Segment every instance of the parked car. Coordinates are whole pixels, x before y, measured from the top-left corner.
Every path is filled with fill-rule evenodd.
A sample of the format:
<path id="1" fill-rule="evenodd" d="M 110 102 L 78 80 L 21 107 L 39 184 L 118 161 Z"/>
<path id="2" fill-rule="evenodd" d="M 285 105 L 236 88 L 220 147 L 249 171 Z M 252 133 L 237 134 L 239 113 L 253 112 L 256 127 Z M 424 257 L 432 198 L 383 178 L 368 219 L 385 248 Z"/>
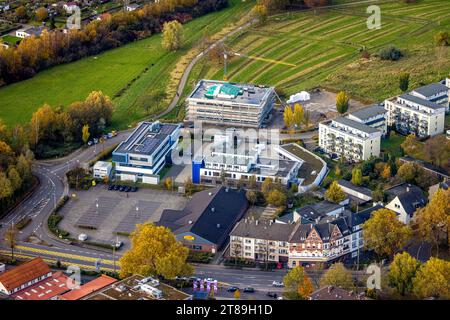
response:
<path id="1" fill-rule="evenodd" d="M 273 292 L 269 292 L 271 291 L 267 292 L 267 296 L 273 298 L 277 299 L 278 295 L 277 293 Z"/>
<path id="2" fill-rule="evenodd" d="M 235 286 L 231 286 L 233 287 L 229 287 L 227 290 L 227 292 L 235 292 L 239 290 L 239 288 Z"/>
<path id="3" fill-rule="evenodd" d="M 122 247 L 123 243 L 122 241 L 116 241 L 114 245 L 115 249 L 120 249 Z"/>
<path id="4" fill-rule="evenodd" d="M 124 191 L 126 192 L 130 192 L 131 191 L 131 187 L 129 186 L 125 186 Z"/>
<path id="5" fill-rule="evenodd" d="M 132 186 L 130 191 L 133 192 L 137 192 L 138 190 L 138 188 L 133 186 L 133 188 Z"/>
<path id="6" fill-rule="evenodd" d="M 251 287 L 247 287 L 243 289 L 244 293 L 254 293 L 255 291 L 255 289 Z"/>
<path id="7" fill-rule="evenodd" d="M 94 144 L 98 144 L 99 142 L 100 141 L 96 138 L 93 139 Z"/>
<path id="8" fill-rule="evenodd" d="M 84 241 L 83 242 L 87 240 L 88 238 L 89 237 L 85 234 L 81 234 L 78 236 L 78 240 L 80 241 Z"/>
<path id="9" fill-rule="evenodd" d="M 284 287 L 284 284 L 281 282 L 277 281 L 273 281 L 272 284 L 272 286 L 277 287 Z"/>
<path id="10" fill-rule="evenodd" d="M 120 192 L 124 192 L 125 190 L 125 186 L 120 186 L 119 189 Z"/>
<path id="11" fill-rule="evenodd" d="M 90 146 L 92 146 L 94 144 L 93 141 L 88 141 L 87 145 Z"/>
<path id="12" fill-rule="evenodd" d="M 113 185 L 109 185 L 108 188 L 108 190 L 113 190 L 115 186 Z"/>
<path id="13" fill-rule="evenodd" d="M 119 185 L 114 185 L 114 190 L 117 191 L 121 188 L 120 187 Z"/>

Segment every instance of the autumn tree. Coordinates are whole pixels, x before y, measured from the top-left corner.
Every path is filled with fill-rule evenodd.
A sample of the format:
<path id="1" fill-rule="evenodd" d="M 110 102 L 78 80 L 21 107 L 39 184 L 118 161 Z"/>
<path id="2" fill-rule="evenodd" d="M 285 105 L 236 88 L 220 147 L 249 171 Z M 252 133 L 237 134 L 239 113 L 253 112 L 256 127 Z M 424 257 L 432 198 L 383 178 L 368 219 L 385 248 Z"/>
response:
<path id="1" fill-rule="evenodd" d="M 298 103 L 297 102 L 294 106 L 293 119 L 293 124 L 297 127 L 295 128 L 300 128 L 301 124 L 303 123 L 304 113 L 303 107 Z"/>
<path id="2" fill-rule="evenodd" d="M 336 97 L 336 108 L 339 114 L 343 114 L 346 113 L 349 107 L 349 98 L 347 94 L 344 92 L 342 91 L 338 93 Z"/>
<path id="3" fill-rule="evenodd" d="M 257 202 L 258 198 L 258 194 L 257 191 L 253 190 L 247 190 L 246 193 L 246 197 L 250 204 L 253 205 Z"/>
<path id="4" fill-rule="evenodd" d="M 8 169 L 7 174 L 7 178 L 9 179 L 13 192 L 19 189 L 22 185 L 22 179 L 16 168 L 14 166 L 10 166 Z"/>
<path id="5" fill-rule="evenodd" d="M 348 290 L 352 290 L 355 286 L 352 275 L 351 271 L 347 270 L 342 263 L 335 263 L 326 271 L 320 280 L 320 287 L 326 286 L 330 286 L 339 287 Z"/>
<path id="6" fill-rule="evenodd" d="M 406 92 L 408 90 L 410 78 L 410 74 L 405 72 L 404 72 L 400 74 L 399 81 L 399 87 L 402 92 Z"/>
<path id="7" fill-rule="evenodd" d="M 430 138 L 425 142 L 424 150 L 425 156 L 425 160 L 435 165 L 443 168 L 449 170 L 450 168 L 450 140 L 445 137 L 445 135 L 437 135 Z"/>
<path id="8" fill-rule="evenodd" d="M 258 3 L 252 8 L 251 12 L 252 16 L 256 18 L 260 24 L 265 24 L 267 20 L 268 15 L 268 11 L 267 7 L 263 4 Z"/>
<path id="9" fill-rule="evenodd" d="M 450 299 L 450 262 L 433 257 L 420 267 L 413 281 L 413 292 L 417 297 L 422 298 L 434 297 L 444 299 Z"/>
<path id="10" fill-rule="evenodd" d="M 41 7 L 36 10 L 35 15 L 37 21 L 41 22 L 47 19 L 48 17 L 48 12 L 46 8 L 42 7 Z"/>
<path id="11" fill-rule="evenodd" d="M 342 189 L 339 185 L 337 181 L 333 181 L 325 193 L 325 199 L 329 201 L 335 203 L 339 203 L 345 200 L 346 196 Z"/>
<path id="12" fill-rule="evenodd" d="M 389 285 L 395 289 L 401 296 L 409 295 L 413 289 L 413 280 L 420 266 L 420 261 L 414 258 L 406 252 L 395 254 L 393 261 L 390 266 L 389 271 Z"/>
<path id="13" fill-rule="evenodd" d="M 171 177 L 167 177 L 164 181 L 164 184 L 167 190 L 172 190 L 173 186 L 173 179 Z"/>
<path id="14" fill-rule="evenodd" d="M 165 22 L 163 26 L 162 39 L 162 45 L 166 50 L 171 51 L 175 51 L 181 47 L 183 42 L 183 26 L 178 21 L 174 20 L 169 22 Z"/>
<path id="15" fill-rule="evenodd" d="M 407 162 L 400 166 L 400 167 L 397 172 L 396 176 L 399 180 L 410 183 L 414 183 L 418 173 L 418 168 L 416 164 L 412 162 Z"/>
<path id="16" fill-rule="evenodd" d="M 283 117 L 284 123 L 287 129 L 290 129 L 294 124 L 294 114 L 292 109 L 290 106 L 286 106 L 284 110 Z"/>
<path id="17" fill-rule="evenodd" d="M 423 150 L 423 146 L 422 143 L 418 142 L 416 137 L 415 134 L 409 134 L 401 145 L 401 147 L 404 151 L 407 154 L 413 157 L 417 157 L 417 154 L 421 152 Z"/>
<path id="18" fill-rule="evenodd" d="M 362 173 L 361 169 L 357 168 L 354 168 L 352 171 L 352 178 L 351 180 L 352 184 L 356 185 L 357 186 L 361 186 L 363 181 Z"/>
<path id="19" fill-rule="evenodd" d="M 289 271 L 289 273 L 284 277 L 283 282 L 285 287 L 284 291 L 284 295 L 287 299 L 292 300 L 308 300 L 313 291 L 313 287 L 312 283 L 310 279 L 306 273 L 303 267 L 297 266 Z"/>
<path id="20" fill-rule="evenodd" d="M 4 198 L 6 198 L 12 195 L 14 191 L 10 181 L 6 175 L 2 172 L 0 170 L 0 200 Z"/>
<path id="21" fill-rule="evenodd" d="M 239 300 L 241 296 L 240 291 L 241 290 L 236 290 L 234 293 L 234 299 Z"/>
<path id="22" fill-rule="evenodd" d="M 411 230 L 409 227 L 398 220 L 396 213 L 388 209 L 383 209 L 376 210 L 369 219 L 363 224 L 364 240 L 366 248 L 370 250 L 374 250 L 379 256 L 392 256 L 399 250 L 404 247 L 411 236 Z"/>
<path id="23" fill-rule="evenodd" d="M 131 235 L 131 249 L 124 254 L 120 260 L 120 273 L 121 277 L 126 277 L 131 275 L 138 274 L 145 276 L 162 276 L 169 279 L 174 278 L 179 275 L 188 275 L 192 273 L 192 267 L 186 261 L 189 251 L 185 246 L 176 239 L 174 234 L 169 229 L 162 226 L 156 226 L 151 223 L 138 224 L 136 229 Z"/>
<path id="24" fill-rule="evenodd" d="M 450 44 L 450 35 L 448 31 L 439 31 L 435 36 L 434 38 L 436 46 L 449 46 Z"/>
<path id="25" fill-rule="evenodd" d="M 89 126 L 88 124 L 87 124 L 82 127 L 82 139 L 85 144 L 87 143 L 90 137 Z"/>
<path id="26" fill-rule="evenodd" d="M 267 198 L 267 202 L 271 205 L 278 207 L 284 207 L 286 204 L 287 199 L 286 194 L 276 189 L 269 192 Z"/>
<path id="27" fill-rule="evenodd" d="M 15 11 L 15 15 L 20 19 L 26 18 L 27 14 L 26 8 L 24 6 L 20 6 L 18 7 L 17 7 Z"/>
<path id="28" fill-rule="evenodd" d="M 450 189 L 445 190 L 441 188 L 439 188 L 430 201 L 425 207 L 419 209 L 416 213 L 416 222 L 418 226 L 418 232 L 423 239 L 432 243 L 436 246 L 438 251 L 441 243 L 449 244 L 450 216 Z"/>

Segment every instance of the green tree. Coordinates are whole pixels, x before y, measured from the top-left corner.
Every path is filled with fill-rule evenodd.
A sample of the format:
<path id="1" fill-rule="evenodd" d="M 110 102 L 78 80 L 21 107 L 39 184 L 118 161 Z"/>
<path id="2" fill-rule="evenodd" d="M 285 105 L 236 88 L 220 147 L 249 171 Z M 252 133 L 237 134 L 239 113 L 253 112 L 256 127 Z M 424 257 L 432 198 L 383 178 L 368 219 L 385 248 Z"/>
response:
<path id="1" fill-rule="evenodd" d="M 338 93 L 336 97 L 336 108 L 338 112 L 338 113 L 342 114 L 346 113 L 349 107 L 349 100 L 350 100 L 348 96 L 345 92 L 342 91 Z"/>
<path id="2" fill-rule="evenodd" d="M 335 203 L 339 203 L 343 201 L 346 197 L 345 193 L 341 190 L 343 189 L 338 185 L 337 181 L 333 181 L 325 193 L 325 199 L 329 201 Z"/>
<path id="3" fill-rule="evenodd" d="M 356 185 L 357 186 L 361 186 L 363 181 L 363 178 L 361 169 L 357 168 L 354 168 L 352 171 L 352 178 L 351 180 L 352 184 Z"/>
<path id="4" fill-rule="evenodd" d="M 162 276 L 169 279 L 172 279 L 179 275 L 188 275 L 192 273 L 192 267 L 186 262 L 189 252 L 187 248 L 175 238 L 175 235 L 167 228 L 160 226 L 156 226 L 151 223 L 139 224 L 136 229 L 131 235 L 131 249 L 124 254 L 120 260 L 120 273 L 121 277 L 126 277 L 131 275 L 138 274 L 145 276 Z"/>
<path id="5" fill-rule="evenodd" d="M 163 26 L 162 39 L 162 45 L 166 50 L 171 51 L 175 51 L 182 47 L 183 41 L 183 25 L 176 20 L 174 20 L 169 22 L 165 22 Z"/>
<path id="6" fill-rule="evenodd" d="M 431 259 L 421 266 L 413 280 L 413 292 L 417 297 L 422 298 L 434 297 L 444 299 L 450 299 L 450 262 L 432 257 Z"/>
<path id="7" fill-rule="evenodd" d="M 400 167 L 397 172 L 396 176 L 399 180 L 410 183 L 414 183 L 416 178 L 418 174 L 418 168 L 416 164 L 412 162 L 407 162 L 400 166 Z"/>
<path id="8" fill-rule="evenodd" d="M 26 18 L 27 14 L 26 8 L 24 6 L 20 6 L 18 7 L 17 7 L 15 11 L 15 15 L 20 19 Z"/>
<path id="9" fill-rule="evenodd" d="M 89 124 L 88 126 L 87 124 L 82 127 L 82 139 L 85 144 L 88 142 L 90 135 L 89 128 L 90 130 Z"/>
<path id="10" fill-rule="evenodd" d="M 17 190 L 21 187 L 22 183 L 22 179 L 21 179 L 20 175 L 17 170 L 14 166 L 10 166 L 8 169 L 8 173 L 7 174 L 9 181 L 10 181 L 13 192 Z"/>
<path id="11" fill-rule="evenodd" d="M 402 92 L 406 92 L 407 91 L 409 87 L 410 75 L 409 73 L 404 72 L 400 74 L 399 81 L 399 87 Z"/>
<path id="12" fill-rule="evenodd" d="M 292 300 L 307 300 L 310 296 L 313 291 L 313 287 L 312 283 L 310 279 L 306 273 L 303 267 L 298 266 L 289 271 L 289 273 L 284 277 L 283 282 L 285 287 L 284 291 L 284 295 L 287 299 Z"/>
<path id="13" fill-rule="evenodd" d="M 326 286 L 330 286 L 339 287 L 347 290 L 351 290 L 355 287 L 351 271 L 347 270 L 342 263 L 336 263 L 326 271 L 320 280 L 320 287 Z"/>
<path id="14" fill-rule="evenodd" d="M 411 256 L 406 252 L 395 254 L 395 256 L 389 270 L 389 285 L 395 289 L 402 297 L 411 293 L 413 288 L 413 280 L 420 266 L 420 261 L 419 261 Z"/>
<path id="15" fill-rule="evenodd" d="M 412 232 L 410 228 L 398 220 L 396 213 L 388 209 L 379 209 L 373 213 L 371 217 L 363 225 L 364 240 L 366 248 L 374 251 L 381 256 L 392 256 L 399 250 L 404 247 L 411 236 Z"/>

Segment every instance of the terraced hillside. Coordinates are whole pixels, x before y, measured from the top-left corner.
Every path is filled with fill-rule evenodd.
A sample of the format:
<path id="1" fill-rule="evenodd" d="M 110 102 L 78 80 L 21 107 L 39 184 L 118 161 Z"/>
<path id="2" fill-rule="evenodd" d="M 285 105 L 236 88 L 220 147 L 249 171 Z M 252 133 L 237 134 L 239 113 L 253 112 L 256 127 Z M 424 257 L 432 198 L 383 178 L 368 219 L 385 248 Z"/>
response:
<path id="1" fill-rule="evenodd" d="M 367 5 L 322 11 L 313 11 L 283 14 L 272 17 L 266 25 L 252 28 L 229 40 L 227 44 L 229 50 L 251 56 L 275 60 L 271 62 L 243 57 L 234 57 L 228 68 L 228 78 L 233 81 L 276 85 L 288 93 L 323 85 L 335 90 L 345 89 L 355 96 L 359 96 L 369 100 L 379 100 L 398 91 L 398 72 L 403 71 L 410 71 L 413 85 L 437 80 L 450 72 L 450 56 L 448 47 L 437 51 L 434 46 L 433 37 L 438 30 L 450 30 L 450 7 L 447 0 L 424 0 L 413 4 L 405 4 L 398 1 L 380 4 L 382 16 L 380 29 L 369 30 L 366 23 L 368 14 L 366 12 Z M 405 58 L 397 62 L 384 62 L 374 58 L 361 60 L 361 50 L 368 50 L 371 54 L 388 45 L 395 45 L 404 52 Z M 219 79 L 223 77 L 223 67 L 209 64 L 203 76 Z"/>

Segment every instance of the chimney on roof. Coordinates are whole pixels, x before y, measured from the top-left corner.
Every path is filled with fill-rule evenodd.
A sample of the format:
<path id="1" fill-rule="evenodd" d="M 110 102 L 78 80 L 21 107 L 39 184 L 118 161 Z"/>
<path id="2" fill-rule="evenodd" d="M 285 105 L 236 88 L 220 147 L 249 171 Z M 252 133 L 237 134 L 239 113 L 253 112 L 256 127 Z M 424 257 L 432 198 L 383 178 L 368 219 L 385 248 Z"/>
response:
<path id="1" fill-rule="evenodd" d="M 258 224 L 258 220 L 256 220 L 255 223 L 256 227 Z"/>
<path id="2" fill-rule="evenodd" d="M 211 210 L 214 214 L 215 211 L 215 207 L 212 207 Z"/>
<path id="3" fill-rule="evenodd" d="M 406 190 L 408 193 L 410 190 L 410 186 L 408 184 Z"/>
<path id="4" fill-rule="evenodd" d="M 229 188 L 227 187 L 225 190 L 225 192 L 229 192 Z"/>
<path id="5" fill-rule="evenodd" d="M 194 222 L 191 220 L 190 219 L 188 223 L 191 224 Z"/>
<path id="6" fill-rule="evenodd" d="M 222 225 L 218 224 L 215 226 L 219 229 L 222 227 L 220 226 Z"/>

